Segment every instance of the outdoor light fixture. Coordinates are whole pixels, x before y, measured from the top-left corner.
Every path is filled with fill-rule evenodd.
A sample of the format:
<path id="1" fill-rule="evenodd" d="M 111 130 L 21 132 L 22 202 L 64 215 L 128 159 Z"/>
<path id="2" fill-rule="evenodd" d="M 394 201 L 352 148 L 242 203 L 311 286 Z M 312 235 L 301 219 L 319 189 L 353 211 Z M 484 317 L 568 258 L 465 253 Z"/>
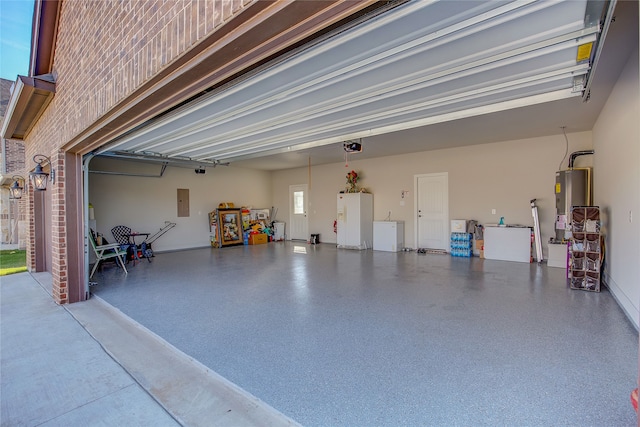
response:
<path id="1" fill-rule="evenodd" d="M 23 193 L 24 187 L 20 185 L 20 179 L 24 184 L 25 182 L 25 178 L 21 176 L 15 175 L 11 178 L 14 180 L 13 184 L 9 187 L 10 193 L 10 199 L 21 199 Z"/>
<path id="2" fill-rule="evenodd" d="M 52 166 L 50 158 L 46 156 L 40 154 L 36 154 L 33 159 L 37 164 L 34 171 L 29 174 L 32 182 L 36 191 L 42 191 L 46 190 L 47 186 L 47 178 L 49 174 L 43 171 L 42 164 L 46 161 Z M 54 184 L 55 182 L 55 170 L 51 166 L 51 183 Z"/>

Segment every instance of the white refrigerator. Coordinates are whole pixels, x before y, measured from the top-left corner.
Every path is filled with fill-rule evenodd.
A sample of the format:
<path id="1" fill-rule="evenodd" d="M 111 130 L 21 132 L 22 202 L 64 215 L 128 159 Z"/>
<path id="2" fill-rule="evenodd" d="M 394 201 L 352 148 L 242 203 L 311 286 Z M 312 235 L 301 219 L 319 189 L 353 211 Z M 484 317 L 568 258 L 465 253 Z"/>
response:
<path id="1" fill-rule="evenodd" d="M 356 249 L 371 249 L 373 245 L 373 195 L 369 193 L 341 193 L 337 195 L 337 248 Z"/>

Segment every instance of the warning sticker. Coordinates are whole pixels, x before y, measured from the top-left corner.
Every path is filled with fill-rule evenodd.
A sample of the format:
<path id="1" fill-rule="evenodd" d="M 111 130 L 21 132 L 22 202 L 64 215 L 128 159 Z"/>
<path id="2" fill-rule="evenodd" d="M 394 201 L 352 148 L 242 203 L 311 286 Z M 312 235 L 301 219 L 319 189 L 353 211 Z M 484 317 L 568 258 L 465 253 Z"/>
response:
<path id="1" fill-rule="evenodd" d="M 585 44 L 578 46 L 576 61 L 579 62 L 586 61 L 590 59 L 593 45 L 593 41 Z"/>
<path id="2" fill-rule="evenodd" d="M 556 183 L 555 188 L 555 193 L 557 194 L 561 193 L 561 185 L 560 183 Z"/>

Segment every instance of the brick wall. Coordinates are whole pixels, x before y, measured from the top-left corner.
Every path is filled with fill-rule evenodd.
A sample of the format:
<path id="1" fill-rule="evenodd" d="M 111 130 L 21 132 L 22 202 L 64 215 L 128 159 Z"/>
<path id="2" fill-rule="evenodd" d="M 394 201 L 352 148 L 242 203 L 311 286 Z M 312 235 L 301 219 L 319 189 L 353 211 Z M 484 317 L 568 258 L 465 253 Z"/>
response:
<path id="1" fill-rule="evenodd" d="M 26 201 L 24 196 L 22 199 L 16 200 L 10 199 L 9 188 L 2 187 L 0 191 L 0 241 L 4 244 L 17 244 L 19 249 L 25 249 L 27 244 L 26 239 L 25 227 L 26 213 Z"/>
<path id="2" fill-rule="evenodd" d="M 43 141 L 44 134 L 54 133 L 59 146 L 73 138 L 193 46 L 199 41 L 229 20 L 251 2 L 236 0 L 215 0 L 117 1 L 74 0 L 62 4 L 54 66 L 54 72 L 57 76 L 56 96 L 33 133 L 33 140 Z"/>
<path id="3" fill-rule="evenodd" d="M 56 76 L 56 94 L 50 104 L 25 140 L 26 170 L 33 169 L 31 158 L 37 153 L 50 157 L 56 172 L 56 183 L 50 186 L 52 207 L 51 236 L 53 291 L 55 300 L 60 303 L 68 303 L 68 282 L 67 241 L 68 221 L 77 221 L 66 214 L 64 153 L 58 150 L 190 49 L 256 0 L 123 0 L 119 1 L 75 0 L 62 2 L 53 71 Z M 30 213 L 28 224 L 29 242 L 27 250 L 27 265 L 31 272 L 36 269 L 35 254 L 34 215 Z M 33 213 L 33 191 L 29 191 L 27 211 Z"/>
<path id="4" fill-rule="evenodd" d="M 0 199 L 0 240 L 4 243 L 17 243 L 19 248 L 26 248 L 26 243 L 23 224 L 26 216 L 24 199 L 16 201 L 9 199 L 9 189 L 3 187 Z M 6 175 L 7 178 L 17 175 L 27 178 L 24 171 L 25 157 L 24 145 L 21 141 L 6 139 L 2 139 L 2 162 L 3 170 L 0 171 L 0 175 Z M 7 185 L 9 186 L 13 184 L 13 179 Z M 2 118 L 0 118 L 0 123 L 2 122 Z M 28 184 L 20 182 L 24 185 Z"/>
<path id="5" fill-rule="evenodd" d="M 35 218 L 33 214 L 29 214 L 27 218 L 27 236 L 26 259 L 26 266 L 29 271 L 35 271 L 36 267 L 35 252 Z M 30 186 L 25 186 L 25 191 L 22 198 L 26 200 L 26 211 L 32 213 L 33 213 L 34 197 L 33 187 L 29 185 Z"/>
<path id="6" fill-rule="evenodd" d="M 49 186 L 48 191 L 52 191 L 51 204 L 52 202 L 51 211 L 52 216 L 51 225 L 51 238 L 52 262 L 51 271 L 53 278 L 53 287 L 52 292 L 55 300 L 59 303 L 63 304 L 68 302 L 68 281 L 66 241 L 66 216 L 64 184 L 65 184 L 64 161 L 64 152 L 60 151 L 51 157 L 52 167 L 56 169 L 55 182 Z"/>
<path id="7" fill-rule="evenodd" d="M 8 139 L 3 141 L 2 154 L 4 158 L 4 165 L 5 169 L 1 174 L 12 175 L 16 174 L 21 175 L 23 171 L 25 163 L 25 151 L 23 142 L 15 140 Z"/>

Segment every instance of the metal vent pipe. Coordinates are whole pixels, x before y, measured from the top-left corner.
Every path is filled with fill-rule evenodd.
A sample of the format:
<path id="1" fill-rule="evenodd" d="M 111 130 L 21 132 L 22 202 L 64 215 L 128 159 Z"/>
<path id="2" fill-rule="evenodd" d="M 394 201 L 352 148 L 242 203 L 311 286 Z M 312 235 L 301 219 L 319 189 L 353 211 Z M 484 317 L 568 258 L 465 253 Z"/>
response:
<path id="1" fill-rule="evenodd" d="M 578 151 L 571 153 L 569 161 L 568 168 L 571 169 L 574 167 L 574 163 L 575 159 L 579 156 L 586 155 L 592 155 L 594 154 L 594 150 L 585 150 L 581 151 Z"/>

